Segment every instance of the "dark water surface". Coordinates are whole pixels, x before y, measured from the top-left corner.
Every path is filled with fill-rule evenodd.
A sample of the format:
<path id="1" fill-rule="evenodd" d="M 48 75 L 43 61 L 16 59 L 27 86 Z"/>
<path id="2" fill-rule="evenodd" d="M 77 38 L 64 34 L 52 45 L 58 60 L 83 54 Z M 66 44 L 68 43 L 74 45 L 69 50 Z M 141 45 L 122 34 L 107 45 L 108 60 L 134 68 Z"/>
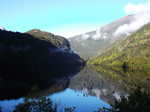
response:
<path id="1" fill-rule="evenodd" d="M 76 107 L 75 112 L 92 112 L 96 110 L 101 107 L 111 108 L 110 104 L 114 102 L 115 99 L 119 99 L 121 95 L 125 95 L 125 93 L 124 91 L 119 84 L 112 81 L 106 78 L 101 74 L 94 71 L 86 67 L 85 68 L 75 75 L 70 79 L 69 80 L 64 78 L 57 83 L 52 85 L 49 87 L 45 89 L 30 93 L 27 96 L 29 97 L 23 97 L 13 98 L 13 97 L 8 100 L 4 98 L 2 99 L 4 100 L 0 100 L 0 105 L 2 112 L 12 112 L 18 104 L 24 103 L 25 99 L 28 98 L 33 98 L 43 96 L 49 97 L 57 106 L 59 112 L 63 112 L 65 107 Z M 11 93 L 12 92 L 8 93 L 11 94 Z"/>

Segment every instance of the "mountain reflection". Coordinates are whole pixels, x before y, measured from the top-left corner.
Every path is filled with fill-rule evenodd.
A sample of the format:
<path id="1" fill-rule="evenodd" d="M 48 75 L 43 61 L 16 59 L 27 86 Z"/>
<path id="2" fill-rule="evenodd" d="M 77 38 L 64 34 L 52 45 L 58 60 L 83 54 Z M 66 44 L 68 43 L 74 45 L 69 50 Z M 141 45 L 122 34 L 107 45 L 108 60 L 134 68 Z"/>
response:
<path id="1" fill-rule="evenodd" d="M 106 101 L 110 103 L 112 103 L 116 100 L 114 99 L 119 99 L 120 97 L 121 96 L 126 94 L 126 93 L 118 83 L 113 81 L 108 78 L 108 79 L 101 74 L 87 67 L 84 68 L 84 69 L 79 72 L 81 73 L 79 73 L 72 78 L 70 82 L 69 88 L 80 91 L 85 91 L 87 94 L 98 97 L 100 99 L 104 99 L 102 100 Z"/>

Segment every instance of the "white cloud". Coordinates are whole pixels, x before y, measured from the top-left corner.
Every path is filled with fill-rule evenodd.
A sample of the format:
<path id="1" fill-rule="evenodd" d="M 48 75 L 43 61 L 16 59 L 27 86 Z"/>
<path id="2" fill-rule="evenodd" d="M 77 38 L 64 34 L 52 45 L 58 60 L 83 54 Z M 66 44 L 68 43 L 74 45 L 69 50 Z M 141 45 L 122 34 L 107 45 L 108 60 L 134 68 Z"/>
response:
<path id="1" fill-rule="evenodd" d="M 125 13 L 128 14 L 133 14 L 140 13 L 150 10 L 150 2 L 142 4 L 132 4 L 130 3 L 125 6 Z"/>
<path id="2" fill-rule="evenodd" d="M 97 28 L 96 33 L 92 38 L 92 39 L 97 40 L 101 38 L 101 32 L 100 34 L 101 28 Z"/>
<path id="3" fill-rule="evenodd" d="M 134 14 L 134 18 L 131 22 L 130 24 L 125 24 L 119 27 L 114 34 L 115 36 L 123 34 L 127 34 L 127 35 L 131 33 L 132 32 L 134 32 L 140 28 L 144 25 L 150 22 L 150 2 L 146 2 L 148 3 L 140 4 L 131 4 L 131 3 L 126 5 L 125 8 L 126 15 L 127 14 Z"/>
<path id="4" fill-rule="evenodd" d="M 84 40 L 88 39 L 90 36 L 87 34 L 83 34 L 81 38 Z"/>
<path id="5" fill-rule="evenodd" d="M 114 34 L 115 36 L 123 34 L 127 34 L 128 35 L 133 32 L 137 30 L 143 26 L 144 25 L 150 22 L 150 4 L 150 0 L 146 3 L 137 4 L 129 3 L 124 7 L 124 10 L 127 15 L 131 14 L 135 14 L 133 19 L 130 24 L 125 24 L 119 27 Z M 90 31 L 92 31 L 100 27 L 101 25 L 97 23 L 92 24 L 94 23 L 80 24 L 81 23 L 77 24 L 71 24 L 60 26 L 54 28 L 48 29 L 46 29 L 46 31 L 54 33 L 54 34 L 63 36 L 67 38 L 82 34 L 84 34 Z M 102 38 L 107 38 L 107 36 L 101 36 L 100 32 L 97 32 L 95 36 L 91 37 L 96 40 Z M 83 38 L 90 38 L 86 35 L 83 35 Z"/>
<path id="6" fill-rule="evenodd" d="M 121 26 L 116 30 L 117 31 L 113 34 L 116 36 L 123 34 L 128 34 L 130 32 L 129 27 L 129 25 L 127 24 L 125 24 Z"/>
<path id="7" fill-rule="evenodd" d="M 100 24 L 75 24 L 77 25 L 73 24 L 69 24 L 71 25 L 66 25 L 54 28 L 48 29 L 46 29 L 46 31 L 54 33 L 56 35 L 60 35 L 65 37 L 68 38 L 78 35 L 87 33 L 87 32 L 95 30 L 99 25 L 100 27 Z M 86 37 L 84 36 L 86 39 L 87 37 L 86 35 Z"/>

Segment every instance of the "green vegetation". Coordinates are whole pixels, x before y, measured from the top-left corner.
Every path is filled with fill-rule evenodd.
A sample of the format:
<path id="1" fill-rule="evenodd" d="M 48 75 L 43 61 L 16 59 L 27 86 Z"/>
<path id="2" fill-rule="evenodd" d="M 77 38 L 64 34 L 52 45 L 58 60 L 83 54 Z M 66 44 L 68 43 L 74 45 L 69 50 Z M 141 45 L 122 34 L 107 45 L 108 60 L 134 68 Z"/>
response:
<path id="1" fill-rule="evenodd" d="M 50 98 L 44 96 L 44 97 L 35 98 L 31 99 L 25 99 L 24 103 L 22 103 L 16 106 L 15 110 L 12 112 L 57 112 L 58 106 L 52 102 Z M 65 107 L 63 110 L 63 112 L 75 112 L 76 107 Z"/>
<path id="2" fill-rule="evenodd" d="M 150 94 L 147 93 L 143 91 L 139 88 L 139 89 L 136 90 L 132 92 L 131 93 L 128 97 L 123 97 L 113 105 L 112 104 L 113 109 L 112 107 L 112 112 L 149 112 L 150 110 L 150 105 L 149 107 L 150 103 Z"/>
<path id="3" fill-rule="evenodd" d="M 12 112 L 56 112 L 57 110 L 55 109 L 57 109 L 55 105 L 54 106 L 52 102 L 49 98 L 43 97 L 42 97 L 38 99 L 26 99 L 24 103 L 18 105 L 14 111 Z"/>
<path id="4" fill-rule="evenodd" d="M 137 90 L 131 92 L 130 95 L 125 97 L 124 95 L 120 100 L 116 101 L 118 100 L 116 100 L 115 104 L 113 104 L 111 109 L 108 109 L 104 108 L 103 110 L 103 108 L 98 111 L 99 112 L 149 112 L 150 110 L 150 94 L 147 93 L 143 91 L 140 88 L 136 89 Z"/>
<path id="5" fill-rule="evenodd" d="M 122 69 L 125 64 L 129 71 L 145 71 L 145 72 L 150 70 L 150 24 L 148 24 L 146 25 L 135 33 L 128 37 L 123 40 L 120 41 L 115 43 L 112 47 L 112 48 L 107 49 L 107 51 L 101 55 L 95 58 L 90 60 L 88 63 L 94 65 L 104 65 L 109 67 L 115 70 Z"/>

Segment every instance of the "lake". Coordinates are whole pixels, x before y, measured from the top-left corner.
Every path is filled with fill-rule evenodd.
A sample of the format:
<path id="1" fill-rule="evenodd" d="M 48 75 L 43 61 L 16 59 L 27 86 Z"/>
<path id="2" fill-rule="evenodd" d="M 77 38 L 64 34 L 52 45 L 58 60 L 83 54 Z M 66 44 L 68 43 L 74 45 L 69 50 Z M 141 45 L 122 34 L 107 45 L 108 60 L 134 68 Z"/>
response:
<path id="1" fill-rule="evenodd" d="M 13 112 L 13 111 L 17 105 L 24 103 L 26 99 L 37 98 L 41 96 L 45 96 L 51 99 L 53 103 L 57 105 L 57 111 L 59 112 L 63 112 L 64 108 L 71 107 L 75 107 L 75 112 L 93 112 L 103 107 L 107 108 L 111 108 L 110 104 L 114 104 L 115 99 L 120 99 L 120 96 L 125 95 L 126 95 L 126 93 L 122 87 L 118 82 L 113 81 L 106 77 L 102 74 L 95 71 L 87 67 L 85 67 L 85 68 L 75 75 L 68 80 L 64 79 L 65 80 L 60 80 L 58 83 L 51 85 L 47 88 L 34 92 L 28 93 L 27 97 L 23 97 L 4 99 L 0 101 L 0 105 L 2 112 Z"/>

